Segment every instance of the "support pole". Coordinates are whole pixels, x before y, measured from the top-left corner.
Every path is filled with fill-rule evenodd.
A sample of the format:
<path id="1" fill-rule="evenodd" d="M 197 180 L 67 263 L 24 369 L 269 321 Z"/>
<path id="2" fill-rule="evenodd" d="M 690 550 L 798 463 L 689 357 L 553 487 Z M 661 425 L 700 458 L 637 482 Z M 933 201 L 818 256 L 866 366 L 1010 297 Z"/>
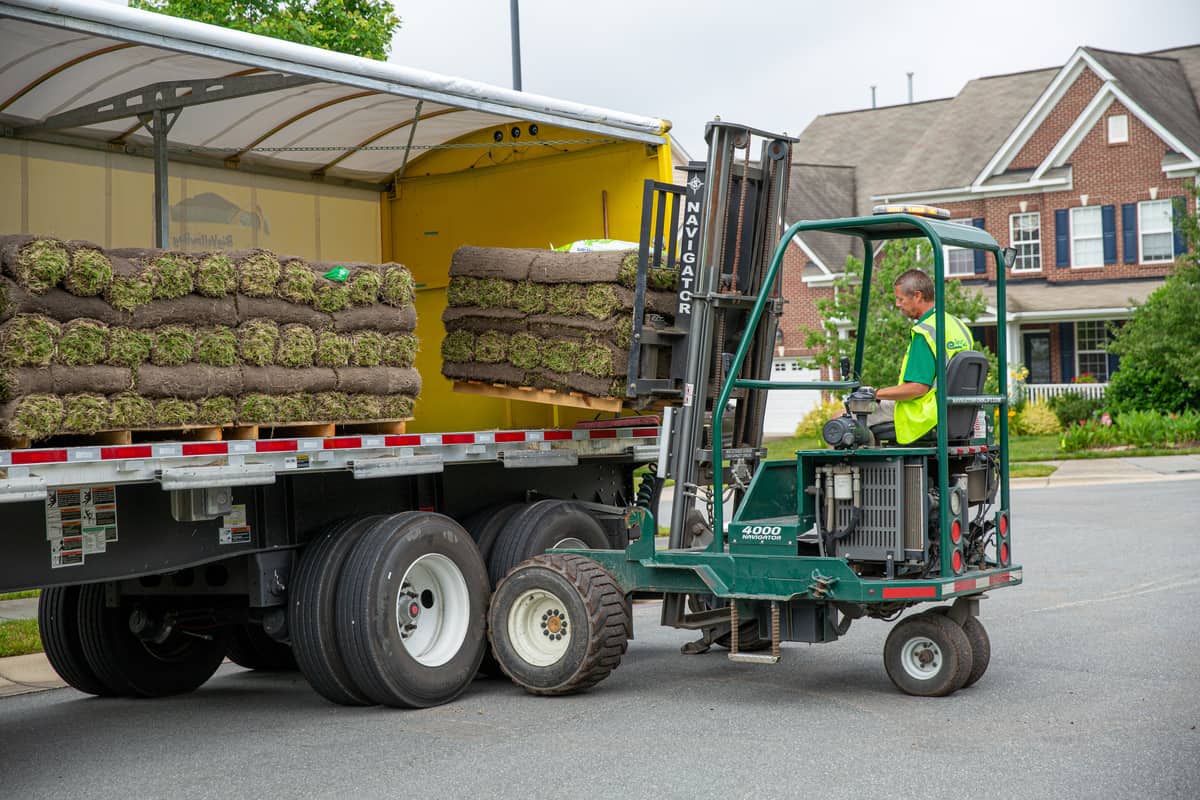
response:
<path id="1" fill-rule="evenodd" d="M 520 43 L 519 0 L 510 0 L 511 45 L 512 55 L 513 88 L 517 91 L 522 91 L 521 64 Z"/>
<path id="2" fill-rule="evenodd" d="M 154 181 L 155 247 L 165 249 L 169 247 L 169 233 L 170 211 L 168 180 L 168 133 L 180 114 L 181 109 L 156 109 L 148 114 L 140 115 L 140 119 L 152 134 L 154 150 Z"/>

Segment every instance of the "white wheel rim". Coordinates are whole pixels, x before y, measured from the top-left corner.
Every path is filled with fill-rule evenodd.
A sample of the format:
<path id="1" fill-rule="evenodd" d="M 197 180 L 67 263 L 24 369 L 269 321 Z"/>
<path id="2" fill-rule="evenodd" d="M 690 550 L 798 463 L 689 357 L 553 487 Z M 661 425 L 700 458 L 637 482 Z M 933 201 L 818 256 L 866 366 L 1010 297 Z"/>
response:
<path id="1" fill-rule="evenodd" d="M 913 637 L 904 644 L 901 653 L 901 664 L 906 674 L 913 679 L 923 681 L 932 679 L 940 672 L 943 662 L 943 654 L 939 646 L 927 637 Z"/>
<path id="2" fill-rule="evenodd" d="M 449 558 L 440 554 L 432 553 L 421 556 L 409 566 L 404 575 L 397 597 L 397 626 L 403 646 L 410 656 L 423 666 L 436 667 L 445 664 L 459 652 L 468 632 L 470 616 L 470 598 L 467 582 L 458 566 Z"/>
<path id="3" fill-rule="evenodd" d="M 565 604 L 551 593 L 541 589 L 533 589 L 525 592 L 518 597 L 507 617 L 507 633 L 514 651 L 522 660 L 536 667 L 545 667 L 554 664 L 565 654 L 569 646 L 574 625 L 567 615 Z"/>

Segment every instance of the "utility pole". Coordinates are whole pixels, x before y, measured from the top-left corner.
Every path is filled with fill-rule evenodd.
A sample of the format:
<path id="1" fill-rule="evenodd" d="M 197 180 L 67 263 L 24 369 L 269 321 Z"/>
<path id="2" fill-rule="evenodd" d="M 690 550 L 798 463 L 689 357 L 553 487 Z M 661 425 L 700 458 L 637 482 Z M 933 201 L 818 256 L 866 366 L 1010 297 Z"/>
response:
<path id="1" fill-rule="evenodd" d="M 519 4 L 519 0 L 510 0 L 511 43 L 512 57 L 513 88 L 518 91 L 522 91 L 520 43 Z"/>
<path id="2" fill-rule="evenodd" d="M 908 102 L 909 104 L 913 103 L 913 72 L 907 72 L 908 84 Z M 517 0 L 513 0 L 514 4 Z"/>
<path id="3" fill-rule="evenodd" d="M 876 85 L 870 85 L 871 95 L 871 108 L 876 108 Z"/>

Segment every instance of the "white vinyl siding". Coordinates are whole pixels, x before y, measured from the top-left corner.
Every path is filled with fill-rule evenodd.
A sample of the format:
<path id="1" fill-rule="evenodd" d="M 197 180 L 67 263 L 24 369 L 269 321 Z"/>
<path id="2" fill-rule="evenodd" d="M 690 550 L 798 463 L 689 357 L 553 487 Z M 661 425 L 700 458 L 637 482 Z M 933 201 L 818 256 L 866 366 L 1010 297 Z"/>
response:
<path id="1" fill-rule="evenodd" d="M 1040 213 L 1010 214 L 1010 245 L 1017 250 L 1017 255 L 1012 267 L 1013 273 L 1041 272 L 1041 256 Z"/>
<path id="2" fill-rule="evenodd" d="M 1101 383 L 1108 382 L 1107 329 L 1108 322 L 1102 320 L 1076 321 L 1076 375 L 1091 374 Z"/>
<path id="3" fill-rule="evenodd" d="M 1071 267 L 1090 267 L 1103 266 L 1103 233 L 1101 207 L 1097 206 L 1071 208 L 1070 232 L 1071 238 Z"/>
<path id="4" fill-rule="evenodd" d="M 1172 261 L 1174 257 L 1174 245 L 1171 200 L 1142 201 L 1138 205 L 1139 259 L 1141 263 L 1159 263 Z"/>

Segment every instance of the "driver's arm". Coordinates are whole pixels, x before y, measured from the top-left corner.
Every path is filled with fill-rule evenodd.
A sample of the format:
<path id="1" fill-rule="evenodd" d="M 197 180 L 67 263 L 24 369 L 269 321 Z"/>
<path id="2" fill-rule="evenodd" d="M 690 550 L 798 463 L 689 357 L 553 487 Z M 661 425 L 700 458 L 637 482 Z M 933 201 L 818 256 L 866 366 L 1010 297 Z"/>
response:
<path id="1" fill-rule="evenodd" d="M 885 399 L 895 401 L 911 400 L 923 396 L 930 390 L 931 386 L 923 383 L 909 381 L 895 386 L 879 388 L 874 395 L 878 399 Z"/>

